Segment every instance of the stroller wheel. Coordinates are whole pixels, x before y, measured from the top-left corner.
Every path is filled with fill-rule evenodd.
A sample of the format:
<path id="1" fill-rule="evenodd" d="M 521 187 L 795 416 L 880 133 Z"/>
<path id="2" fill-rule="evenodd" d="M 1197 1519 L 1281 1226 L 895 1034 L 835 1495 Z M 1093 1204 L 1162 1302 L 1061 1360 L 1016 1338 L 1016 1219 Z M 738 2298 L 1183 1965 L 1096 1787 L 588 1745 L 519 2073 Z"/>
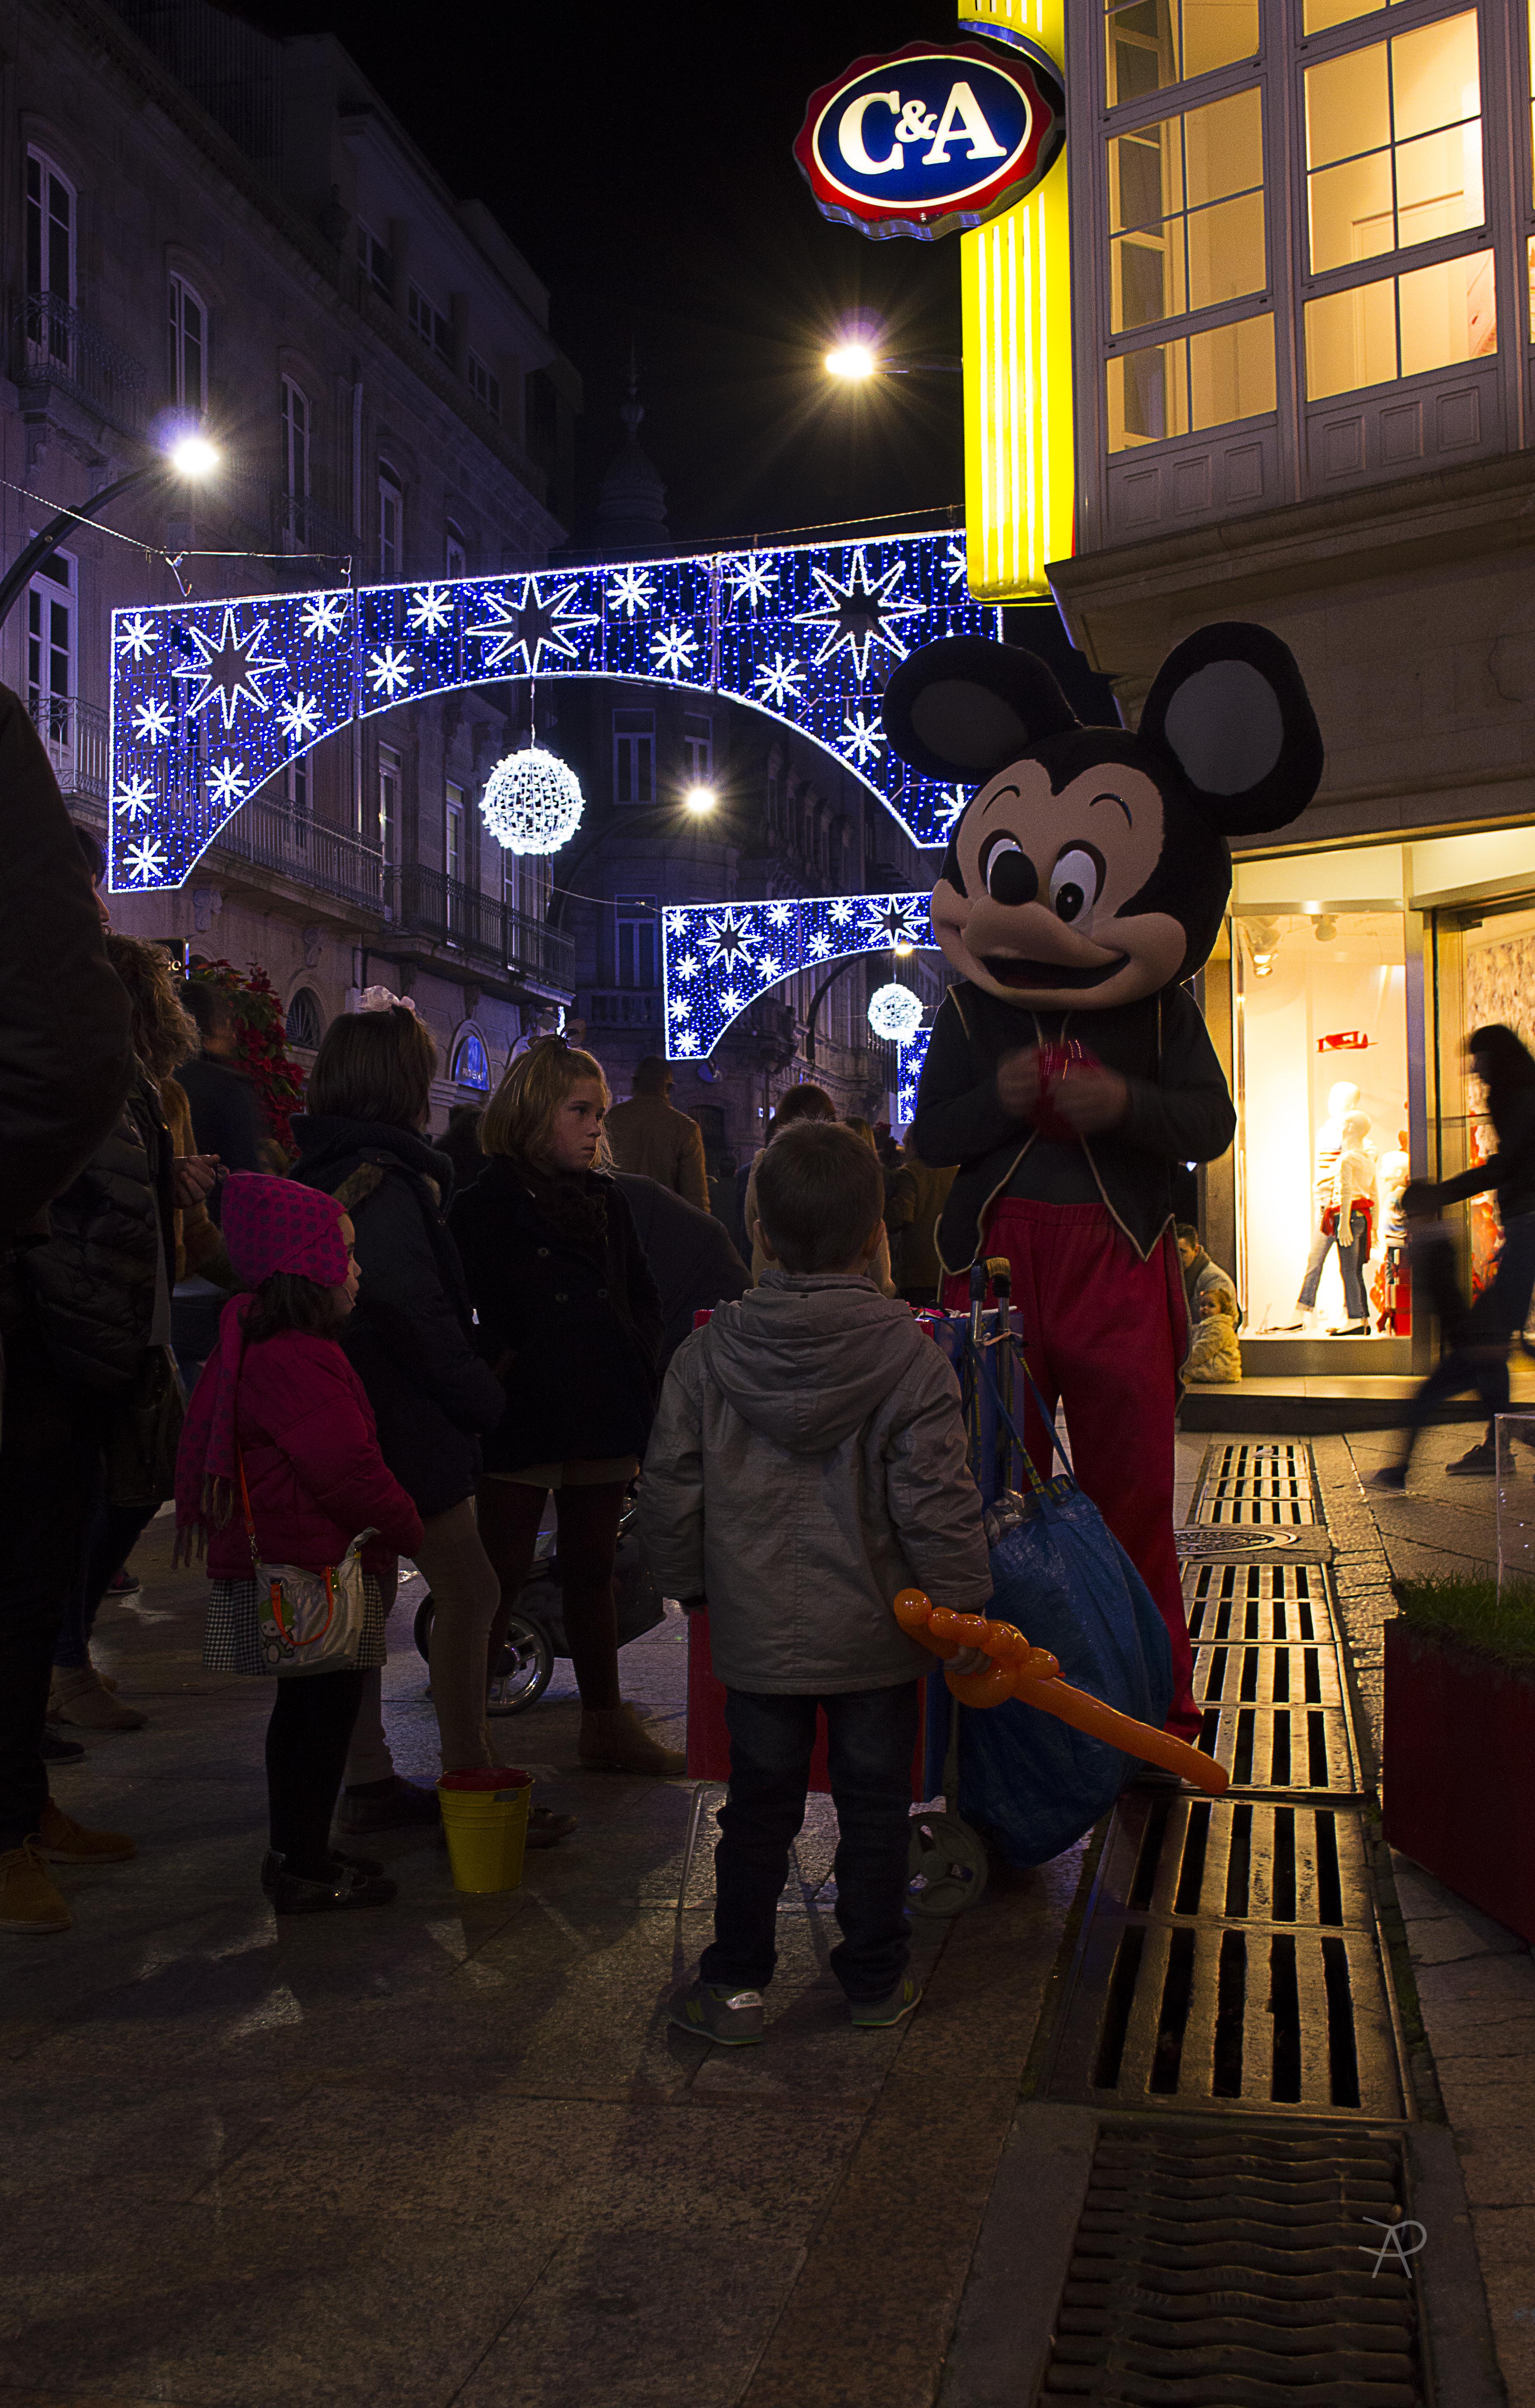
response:
<path id="1" fill-rule="evenodd" d="M 978 1901 L 987 1886 L 988 1864 L 984 1842 L 956 1815 L 950 1813 L 922 1813 L 912 1817 L 909 1858 L 909 1913 L 923 1919 L 950 1919 Z"/>
<path id="2" fill-rule="evenodd" d="M 508 1624 L 505 1641 L 490 1686 L 486 1713 L 493 1717 L 520 1713 L 535 1703 L 546 1690 L 553 1672 L 554 1654 L 547 1634 L 538 1624 L 514 1613 Z M 428 1661 L 435 1603 L 429 1592 L 417 1609 L 413 1628 L 414 1642 L 423 1659 Z"/>

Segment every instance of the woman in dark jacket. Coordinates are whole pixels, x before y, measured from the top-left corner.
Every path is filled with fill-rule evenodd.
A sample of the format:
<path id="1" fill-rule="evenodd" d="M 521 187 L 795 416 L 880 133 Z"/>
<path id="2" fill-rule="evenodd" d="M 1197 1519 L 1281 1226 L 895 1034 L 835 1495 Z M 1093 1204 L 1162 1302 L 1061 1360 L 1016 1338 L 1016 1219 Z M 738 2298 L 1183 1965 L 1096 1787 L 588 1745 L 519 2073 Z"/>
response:
<path id="1" fill-rule="evenodd" d="M 308 1112 L 293 1124 L 300 1152 L 293 1178 L 336 1196 L 353 1223 L 362 1287 L 343 1341 L 374 1412 L 380 1454 L 423 1516 L 423 1535 L 415 1558 L 435 1599 L 430 1673 L 445 1771 L 488 1766 L 495 1760 L 485 1719 L 487 1646 L 501 1589 L 477 1531 L 472 1502 L 481 1458 L 481 1435 L 495 1426 L 505 1402 L 497 1382 L 475 1351 L 471 1312 L 459 1257 L 443 1215 L 452 1189 L 452 1165 L 424 1137 L 437 1063 L 435 1040 L 412 1010 L 389 996 L 380 1006 L 334 1020 L 319 1050 L 307 1091 Z M 338 1820 L 349 1833 L 435 1819 L 436 1797 L 395 1775 L 381 1724 L 379 1674 L 368 1677 L 349 1757 Z"/>
<path id="2" fill-rule="evenodd" d="M 657 1745 L 619 1694 L 613 1569 L 624 1493 L 638 1472 L 653 1412 L 661 1327 L 660 1302 L 624 1194 L 598 1164 L 609 1094 L 599 1063 L 557 1039 L 536 1045 L 510 1066 L 481 1125 L 487 1166 L 451 1214 L 479 1318 L 481 1349 L 505 1385 L 506 1412 L 487 1442 L 480 1496 L 480 1529 L 498 1573 L 508 1612 L 527 1576 L 548 1493 L 556 1492 L 564 1621 L 582 1705 L 579 1755 L 583 1764 L 660 1774 L 681 1773 L 684 1758 Z"/>
<path id="3" fill-rule="evenodd" d="M 1373 1474 L 1374 1484 L 1399 1489 L 1405 1485 L 1415 1439 L 1441 1401 L 1475 1387 L 1490 1416 L 1485 1439 L 1448 1469 L 1463 1475 L 1496 1471 L 1496 1415 L 1510 1409 L 1509 1341 L 1525 1327 L 1535 1289 L 1535 1058 L 1507 1026 L 1492 1025 L 1475 1030 L 1467 1044 L 1470 1068 L 1485 1089 L 1487 1113 L 1498 1136 L 1498 1151 L 1489 1160 L 1441 1183 L 1413 1182 L 1403 1193 L 1402 1211 L 1410 1219 L 1440 1212 L 1445 1205 L 1495 1190 L 1504 1231 L 1494 1277 L 1462 1319 L 1444 1357 L 1425 1381 L 1412 1405 L 1403 1457 Z"/>

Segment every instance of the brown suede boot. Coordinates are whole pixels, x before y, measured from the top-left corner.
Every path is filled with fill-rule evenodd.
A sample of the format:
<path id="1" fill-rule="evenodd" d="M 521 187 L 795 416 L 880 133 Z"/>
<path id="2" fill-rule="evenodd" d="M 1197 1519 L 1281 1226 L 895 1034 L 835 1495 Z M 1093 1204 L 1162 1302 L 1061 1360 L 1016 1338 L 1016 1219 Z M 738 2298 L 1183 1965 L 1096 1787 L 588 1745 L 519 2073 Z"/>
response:
<path id="1" fill-rule="evenodd" d="M 41 1936 L 70 1929 L 72 1919 L 68 1907 L 50 1878 L 36 1839 L 27 1839 L 18 1847 L 0 1853 L 0 1931 L 27 1936 Z"/>
<path id="2" fill-rule="evenodd" d="M 65 1813 L 50 1798 L 40 1817 L 36 1843 L 45 1858 L 52 1861 L 88 1865 L 121 1862 L 133 1858 L 136 1853 L 136 1842 L 125 1834 L 87 1829 Z"/>
<path id="3" fill-rule="evenodd" d="M 144 1727 L 147 1716 L 118 1699 L 104 1684 L 93 1665 L 53 1670 L 48 1706 L 48 1718 L 55 1723 L 99 1731 L 124 1731 Z"/>
<path id="4" fill-rule="evenodd" d="M 678 1777 L 685 1772 L 686 1756 L 663 1747 L 649 1734 L 632 1705 L 623 1704 L 613 1710 L 582 1710 L 579 1742 L 579 1760 L 585 1769 L 608 1769 L 658 1777 Z"/>

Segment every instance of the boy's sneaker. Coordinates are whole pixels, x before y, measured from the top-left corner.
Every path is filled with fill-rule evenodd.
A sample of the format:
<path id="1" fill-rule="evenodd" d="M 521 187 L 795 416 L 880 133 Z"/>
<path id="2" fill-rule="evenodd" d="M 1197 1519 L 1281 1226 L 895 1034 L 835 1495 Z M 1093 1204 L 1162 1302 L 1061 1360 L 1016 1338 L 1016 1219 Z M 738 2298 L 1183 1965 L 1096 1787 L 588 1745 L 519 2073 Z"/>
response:
<path id="1" fill-rule="evenodd" d="M 881 2000 L 850 2001 L 851 2019 L 856 2028 L 880 2029 L 894 2027 L 915 2010 L 923 1995 L 922 1985 L 908 1973 L 887 1996 Z"/>
<path id="2" fill-rule="evenodd" d="M 668 2006 L 668 2020 L 684 2031 L 731 2047 L 759 2043 L 764 2037 L 764 2005 L 759 1991 L 696 1981 L 674 1992 Z"/>

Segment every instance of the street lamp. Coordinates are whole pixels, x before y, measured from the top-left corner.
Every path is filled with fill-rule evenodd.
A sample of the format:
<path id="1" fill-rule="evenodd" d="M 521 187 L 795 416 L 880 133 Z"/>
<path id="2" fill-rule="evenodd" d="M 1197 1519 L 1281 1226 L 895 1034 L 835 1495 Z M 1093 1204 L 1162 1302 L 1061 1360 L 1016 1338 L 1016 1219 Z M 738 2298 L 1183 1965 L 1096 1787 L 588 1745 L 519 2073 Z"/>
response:
<path id="1" fill-rule="evenodd" d="M 168 474 L 194 482 L 211 473 L 220 464 L 220 454 L 212 443 L 197 432 L 182 431 L 173 436 L 151 460 L 117 480 L 78 506 L 59 512 L 22 552 L 0 582 L 0 625 L 4 623 L 22 592 L 79 523 L 98 517 L 104 509 L 122 494 Z"/>
<path id="2" fill-rule="evenodd" d="M 697 783 L 687 789 L 682 798 L 686 810 L 696 815 L 704 815 L 713 810 L 717 806 L 719 798 L 716 790 L 706 783 Z"/>
<path id="3" fill-rule="evenodd" d="M 868 344 L 859 341 L 839 345 L 825 355 L 824 366 L 829 374 L 843 382 L 863 382 L 878 377 L 931 373 L 963 374 L 963 359 L 946 354 L 925 356 L 908 353 L 878 354 Z"/>

